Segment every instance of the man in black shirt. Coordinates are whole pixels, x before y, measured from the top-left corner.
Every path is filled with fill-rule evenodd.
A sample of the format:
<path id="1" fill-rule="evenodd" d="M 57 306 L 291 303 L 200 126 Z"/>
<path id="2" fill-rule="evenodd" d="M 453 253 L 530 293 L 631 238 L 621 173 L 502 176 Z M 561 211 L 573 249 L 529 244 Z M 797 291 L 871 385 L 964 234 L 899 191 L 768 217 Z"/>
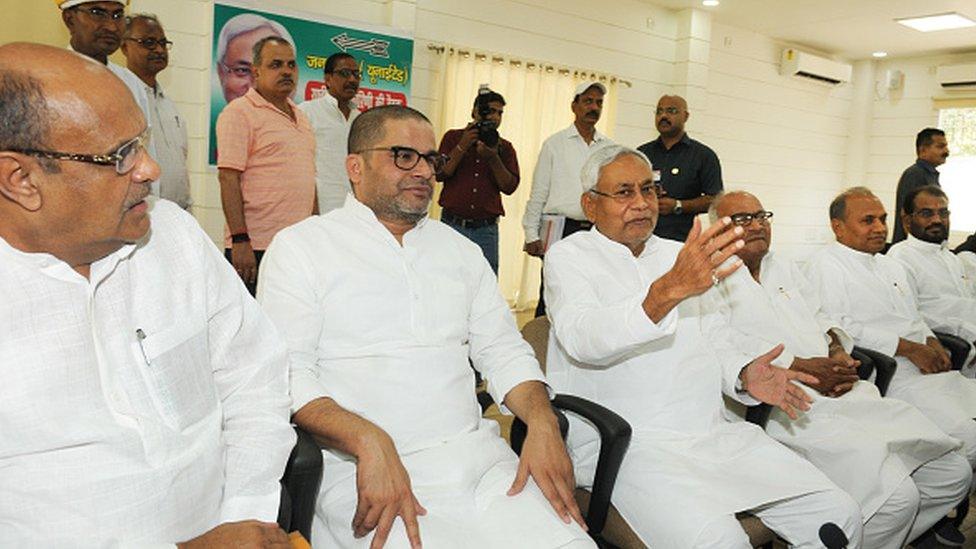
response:
<path id="1" fill-rule="evenodd" d="M 903 172 L 898 183 L 896 194 L 896 212 L 902 211 L 905 196 L 913 189 L 928 185 L 940 186 L 939 179 L 939 173 L 935 168 L 944 163 L 949 155 L 949 151 L 945 134 L 942 130 L 934 128 L 925 128 L 916 135 L 916 145 L 917 161 Z M 893 244 L 905 239 L 906 235 L 901 223 L 895 223 L 892 241 Z"/>
<path id="2" fill-rule="evenodd" d="M 681 241 L 686 239 L 696 215 L 707 211 L 712 200 L 723 188 L 720 163 L 716 154 L 707 146 L 688 137 L 684 130 L 689 114 L 686 101 L 682 97 L 665 95 L 659 99 L 656 110 L 656 127 L 660 134 L 658 138 L 637 148 L 648 157 L 652 164 L 655 182 L 659 185 L 659 220 L 653 233 L 660 237 Z"/>

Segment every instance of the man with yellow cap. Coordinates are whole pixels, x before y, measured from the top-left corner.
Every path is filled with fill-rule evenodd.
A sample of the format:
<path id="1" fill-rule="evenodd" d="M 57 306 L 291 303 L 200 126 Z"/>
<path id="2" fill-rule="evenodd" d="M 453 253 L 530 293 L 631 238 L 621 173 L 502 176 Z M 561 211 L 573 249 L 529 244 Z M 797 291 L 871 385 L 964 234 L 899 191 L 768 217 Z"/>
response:
<path id="1" fill-rule="evenodd" d="M 124 83 L 131 92 L 147 120 L 151 120 L 148 99 L 144 86 L 136 75 L 126 68 L 109 61 L 107 57 L 119 49 L 125 28 L 125 9 L 130 0 L 54 0 L 60 9 L 62 19 L 70 34 L 70 49 L 95 60 L 103 64 Z M 151 142 L 148 146 L 150 154 L 154 156 L 154 149 Z M 158 195 L 157 183 L 153 182 L 153 193 Z"/>

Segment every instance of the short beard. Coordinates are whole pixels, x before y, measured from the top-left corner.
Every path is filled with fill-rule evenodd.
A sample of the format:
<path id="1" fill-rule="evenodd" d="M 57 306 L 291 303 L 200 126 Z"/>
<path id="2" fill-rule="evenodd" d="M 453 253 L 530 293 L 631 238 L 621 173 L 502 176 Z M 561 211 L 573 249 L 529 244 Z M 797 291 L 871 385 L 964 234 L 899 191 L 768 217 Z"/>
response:
<path id="1" fill-rule="evenodd" d="M 931 243 L 940 244 L 947 239 L 949 230 L 947 226 L 944 228 L 940 237 L 935 237 L 931 236 L 923 229 L 912 224 L 910 233 L 916 238 L 922 241 Z"/>
<path id="2" fill-rule="evenodd" d="M 428 214 L 430 200 L 426 203 L 421 211 L 416 211 L 401 203 L 397 196 L 380 198 L 373 204 L 373 208 L 377 215 L 391 221 L 397 221 L 415 225 Z"/>

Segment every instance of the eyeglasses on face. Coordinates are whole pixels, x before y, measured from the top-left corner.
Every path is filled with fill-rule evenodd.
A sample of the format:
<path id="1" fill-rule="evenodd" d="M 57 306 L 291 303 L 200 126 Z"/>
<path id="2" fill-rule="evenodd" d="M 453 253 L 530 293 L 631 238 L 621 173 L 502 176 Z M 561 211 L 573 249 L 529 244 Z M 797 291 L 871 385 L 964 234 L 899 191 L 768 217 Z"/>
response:
<path id="1" fill-rule="evenodd" d="M 657 186 L 653 183 L 645 183 L 639 187 L 633 186 L 627 186 L 611 193 L 601 191 L 595 188 L 589 189 L 590 193 L 609 198 L 622 203 L 631 201 L 639 192 L 642 197 L 646 199 L 657 195 Z"/>
<path id="2" fill-rule="evenodd" d="M 758 221 L 761 224 L 765 224 L 775 215 L 770 211 L 761 210 L 753 213 L 737 213 L 730 216 L 733 224 L 739 226 L 747 226 L 754 220 Z"/>
<path id="3" fill-rule="evenodd" d="M 219 66 L 227 72 L 229 72 L 238 77 L 243 78 L 247 77 L 248 78 L 252 76 L 252 69 L 250 63 L 234 66 L 230 66 L 220 61 Z"/>
<path id="4" fill-rule="evenodd" d="M 951 213 L 948 208 L 932 209 L 928 208 L 924 208 L 915 211 L 911 214 L 926 220 L 930 219 L 937 215 L 943 219 L 948 219 Z"/>
<path id="5" fill-rule="evenodd" d="M 419 163 L 422 157 L 429 164 L 434 172 L 438 172 L 442 170 L 447 160 L 447 155 L 436 152 L 431 152 L 423 154 L 415 149 L 409 147 L 395 146 L 390 147 L 384 147 L 363 149 L 355 153 L 358 154 L 373 151 L 388 151 L 392 153 L 394 161 L 394 165 L 401 170 L 408 171 L 414 169 Z"/>
<path id="6" fill-rule="evenodd" d="M 74 9 L 89 16 L 93 19 L 99 22 L 106 22 L 110 21 L 114 22 L 118 22 L 123 20 L 125 16 L 124 9 L 109 11 L 99 7 L 91 7 L 79 6 Z"/>
<path id="7" fill-rule="evenodd" d="M 150 130 L 148 126 L 141 134 L 123 144 L 115 151 L 105 155 L 93 155 L 31 149 L 9 149 L 14 152 L 36 157 L 62 161 L 71 161 L 106 166 L 114 166 L 116 173 L 123 176 L 134 168 L 140 152 L 144 150 L 150 138 Z"/>
<path id="8" fill-rule="evenodd" d="M 171 49 L 173 42 L 165 38 L 160 39 L 150 38 L 131 38 L 125 38 L 127 40 L 135 42 L 147 50 L 154 50 L 158 46 L 159 46 L 167 50 Z"/>
<path id="9" fill-rule="evenodd" d="M 361 73 L 359 70 L 342 68 L 344 69 L 335 69 L 328 74 L 336 74 L 344 78 L 353 78 L 357 80 L 361 79 Z"/>
<path id="10" fill-rule="evenodd" d="M 676 115 L 682 112 L 679 108 L 675 107 L 663 107 L 665 108 L 658 107 L 655 111 L 656 115 L 660 115 L 666 113 L 672 115 Z"/>

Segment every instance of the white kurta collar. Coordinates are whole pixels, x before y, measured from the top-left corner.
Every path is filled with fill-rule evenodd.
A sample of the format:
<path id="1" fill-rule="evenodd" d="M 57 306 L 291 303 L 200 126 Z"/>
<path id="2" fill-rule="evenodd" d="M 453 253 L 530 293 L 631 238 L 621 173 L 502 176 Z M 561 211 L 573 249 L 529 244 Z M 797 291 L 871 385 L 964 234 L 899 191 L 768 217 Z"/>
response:
<path id="1" fill-rule="evenodd" d="M 595 225 L 588 231 L 600 245 L 610 250 L 619 255 L 624 255 L 632 259 L 642 258 L 650 254 L 657 245 L 659 238 L 652 234 L 645 244 L 643 249 L 639 255 L 635 257 L 630 249 L 626 246 L 618 242 L 611 239 L 599 231 Z"/>
<path id="2" fill-rule="evenodd" d="M 927 242 L 917 238 L 910 234 L 906 235 L 906 244 L 910 247 L 926 253 L 934 253 L 948 249 L 948 242 L 944 241 L 940 243 L 935 243 Z"/>
<path id="3" fill-rule="evenodd" d="M 378 220 L 375 212 L 356 198 L 353 193 L 348 193 L 343 208 L 349 211 L 352 216 L 368 224 L 385 233 L 393 239 L 392 233 Z M 430 219 L 429 214 L 421 218 L 414 227 L 405 233 L 404 239 L 413 234 L 422 231 Z"/>
<path id="4" fill-rule="evenodd" d="M 831 245 L 835 251 L 843 257 L 846 257 L 859 264 L 869 267 L 873 267 L 877 261 L 877 254 L 872 254 L 853 249 L 839 242 L 834 241 Z"/>
<path id="5" fill-rule="evenodd" d="M 113 271 L 118 262 L 130 256 L 137 247 L 133 244 L 128 244 L 109 255 L 91 264 L 90 279 L 86 279 L 63 260 L 47 252 L 25 252 L 15 248 L 0 237 L 0 254 L 5 255 L 16 261 L 30 265 L 47 276 L 71 282 L 85 282 L 94 285 Z"/>

